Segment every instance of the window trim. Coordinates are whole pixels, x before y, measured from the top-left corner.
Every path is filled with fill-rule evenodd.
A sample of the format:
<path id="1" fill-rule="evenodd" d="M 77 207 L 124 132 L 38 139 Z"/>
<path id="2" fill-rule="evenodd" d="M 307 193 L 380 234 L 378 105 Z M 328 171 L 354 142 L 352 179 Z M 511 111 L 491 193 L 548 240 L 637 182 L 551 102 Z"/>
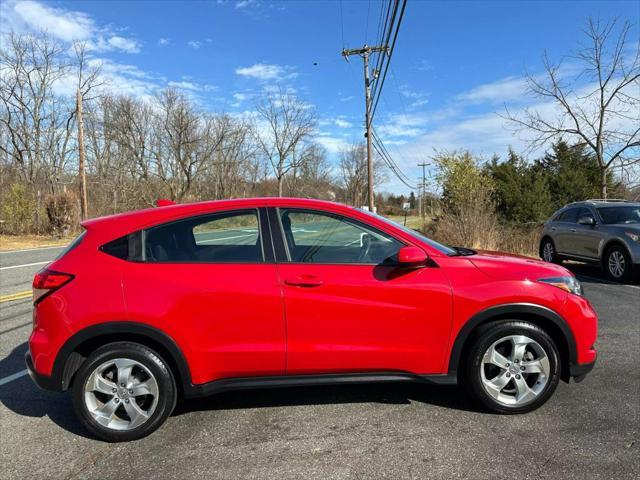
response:
<path id="1" fill-rule="evenodd" d="M 284 259 L 277 258 L 277 263 L 284 263 L 292 265 L 318 265 L 339 266 L 343 267 L 350 266 L 398 267 L 398 263 L 375 263 L 369 262 L 355 263 L 325 262 L 296 262 L 292 261 L 282 222 L 281 210 L 285 210 L 306 213 L 328 216 L 339 220 L 344 219 L 351 223 L 373 231 L 385 237 L 389 237 L 401 244 L 401 248 L 408 245 L 405 241 L 400 239 L 393 235 L 369 224 L 346 215 L 339 214 L 334 212 L 317 209 L 298 207 L 290 207 L 285 206 L 281 207 L 271 207 L 275 215 L 277 237 L 277 242 L 280 243 L 286 256 Z"/>
<path id="2" fill-rule="evenodd" d="M 191 265 L 259 265 L 271 263 L 267 261 L 268 255 L 264 254 L 267 250 L 266 239 L 263 229 L 263 223 L 261 219 L 264 214 L 263 208 L 257 207 L 253 208 L 246 208 L 234 210 L 223 210 L 198 214 L 174 219 L 168 222 L 157 224 L 141 229 L 142 255 L 142 259 L 138 260 L 129 260 L 138 263 L 168 265 L 180 265 L 184 264 Z M 146 239 L 148 231 L 157 228 L 169 226 L 175 224 L 200 218 L 214 217 L 219 216 L 223 218 L 227 216 L 238 216 L 244 214 L 255 214 L 257 221 L 258 233 L 260 241 L 260 249 L 262 260 L 258 262 L 252 261 L 213 261 L 201 260 L 197 261 L 189 260 L 151 261 L 146 258 Z"/>

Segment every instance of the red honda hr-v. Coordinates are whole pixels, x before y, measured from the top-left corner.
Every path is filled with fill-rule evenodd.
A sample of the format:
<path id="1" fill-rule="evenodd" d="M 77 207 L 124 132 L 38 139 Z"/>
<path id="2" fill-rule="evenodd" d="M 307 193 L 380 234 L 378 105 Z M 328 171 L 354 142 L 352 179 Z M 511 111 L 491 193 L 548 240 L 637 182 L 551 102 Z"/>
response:
<path id="1" fill-rule="evenodd" d="M 504 413 L 529 412 L 549 399 L 560 380 L 581 379 L 594 367 L 597 317 L 574 276 L 562 267 L 532 259 L 444 246 L 382 217 L 339 204 L 305 199 L 261 198 L 174 205 L 90 220 L 83 224 L 85 231 L 58 258 L 37 274 L 33 282 L 34 300 L 33 328 L 26 360 L 32 380 L 45 389 L 72 391 L 73 405 L 81 422 L 95 435 L 110 442 L 141 438 L 158 428 L 173 411 L 178 398 L 200 396 L 232 389 L 316 384 L 407 381 L 446 384 L 462 383 L 486 409 Z"/>

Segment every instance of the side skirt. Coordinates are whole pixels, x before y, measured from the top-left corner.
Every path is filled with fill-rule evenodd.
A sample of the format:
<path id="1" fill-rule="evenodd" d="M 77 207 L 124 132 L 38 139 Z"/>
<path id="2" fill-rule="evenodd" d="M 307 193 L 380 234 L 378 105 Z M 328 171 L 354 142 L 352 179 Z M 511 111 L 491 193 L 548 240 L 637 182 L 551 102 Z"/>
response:
<path id="1" fill-rule="evenodd" d="M 448 374 L 422 375 L 400 372 L 372 372 L 368 373 L 340 374 L 275 376 L 261 377 L 247 377 L 222 379 L 203 384 L 185 386 L 184 393 L 185 398 L 201 397 L 229 391 L 250 389 L 275 388 L 332 385 L 382 383 L 422 383 L 438 385 L 457 385 L 457 377 Z"/>

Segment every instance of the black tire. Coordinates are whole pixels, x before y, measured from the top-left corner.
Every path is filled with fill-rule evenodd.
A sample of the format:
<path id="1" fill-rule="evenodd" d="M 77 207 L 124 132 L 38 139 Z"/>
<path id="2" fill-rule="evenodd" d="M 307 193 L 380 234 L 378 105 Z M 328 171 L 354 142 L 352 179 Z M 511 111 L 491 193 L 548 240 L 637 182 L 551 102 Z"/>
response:
<path id="1" fill-rule="evenodd" d="M 562 259 L 558 256 L 553 239 L 546 237 L 541 241 L 539 250 L 539 254 L 540 258 L 546 261 L 557 264 L 562 264 Z M 545 248 L 550 248 L 552 253 L 550 259 L 545 259 Z"/>
<path id="2" fill-rule="evenodd" d="M 100 439 L 110 442 L 121 442 L 139 439 L 149 435 L 160 427 L 170 415 L 175 407 L 177 400 L 177 390 L 175 380 L 168 365 L 156 352 L 141 344 L 129 342 L 115 342 L 100 347 L 87 358 L 74 377 L 72 388 L 72 397 L 74 410 L 79 419 L 86 429 Z M 130 359 L 142 365 L 152 374 L 157 385 L 158 397 L 153 411 L 145 422 L 129 430 L 118 430 L 102 425 L 96 421 L 90 412 L 85 401 L 85 385 L 94 371 L 112 359 Z M 137 401 L 132 397 L 130 401 Z"/>
<path id="3" fill-rule="evenodd" d="M 549 335 L 539 327 L 526 321 L 508 320 L 502 320 L 484 325 L 479 328 L 467 355 L 462 378 L 464 386 L 473 397 L 486 409 L 493 412 L 505 414 L 516 414 L 529 412 L 538 408 L 546 402 L 554 392 L 559 382 L 561 365 L 560 358 L 557 347 Z M 485 352 L 496 342 L 511 335 L 523 335 L 535 341 L 544 350 L 549 362 L 550 372 L 545 383 L 534 399 L 520 405 L 509 405 L 499 401 L 487 392 L 487 388 L 483 385 L 482 369 L 487 368 L 482 362 Z M 538 376 L 529 374 L 526 381 L 535 383 Z M 511 385 L 515 388 L 515 384 L 508 383 L 505 388 Z M 515 382 L 515 377 L 508 381 Z M 505 368 L 505 376 L 509 370 Z M 522 377 L 518 373 L 518 378 Z"/>
<path id="4" fill-rule="evenodd" d="M 606 249 L 602 264 L 603 271 L 611 280 L 624 282 L 630 279 L 632 270 L 631 259 L 626 249 L 619 245 L 614 245 Z M 619 274 L 619 269 L 615 267 L 616 263 L 615 258 L 622 259 L 624 265 L 621 274 Z"/>

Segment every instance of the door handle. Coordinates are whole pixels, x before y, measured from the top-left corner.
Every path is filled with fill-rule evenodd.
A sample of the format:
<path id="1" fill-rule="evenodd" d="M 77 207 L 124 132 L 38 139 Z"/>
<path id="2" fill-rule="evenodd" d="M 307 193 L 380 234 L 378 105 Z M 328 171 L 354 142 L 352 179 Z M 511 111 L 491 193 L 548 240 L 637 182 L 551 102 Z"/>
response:
<path id="1" fill-rule="evenodd" d="M 556 227 L 551 227 L 551 230 L 554 231 L 556 230 Z"/>
<path id="2" fill-rule="evenodd" d="M 294 278 L 289 279 L 285 279 L 285 284 L 293 286 L 310 287 L 315 287 L 320 286 L 323 284 L 322 280 L 317 277 L 313 275 L 301 275 Z"/>
<path id="3" fill-rule="evenodd" d="M 574 227 L 573 229 L 572 227 L 571 232 L 575 232 L 574 233 L 577 231 Z"/>

